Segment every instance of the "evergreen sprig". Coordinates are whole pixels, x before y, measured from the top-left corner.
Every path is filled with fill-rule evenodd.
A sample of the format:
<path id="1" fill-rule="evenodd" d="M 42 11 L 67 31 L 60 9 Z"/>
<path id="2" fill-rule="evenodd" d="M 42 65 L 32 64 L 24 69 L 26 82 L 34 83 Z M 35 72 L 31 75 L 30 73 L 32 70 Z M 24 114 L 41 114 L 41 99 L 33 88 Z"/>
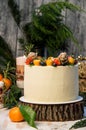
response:
<path id="1" fill-rule="evenodd" d="M 19 101 L 19 99 L 21 96 L 22 95 L 21 92 L 20 87 L 19 89 L 16 85 L 12 85 L 10 89 L 4 93 L 4 98 L 3 96 L 4 100 L 4 107 L 9 108 L 11 108 L 17 105 Z"/>
<path id="2" fill-rule="evenodd" d="M 11 48 L 5 40 L 0 36 L 0 66 L 5 67 L 6 65 L 9 61 L 11 62 L 11 66 L 15 66 L 15 59 L 12 52 Z"/>
<path id="3" fill-rule="evenodd" d="M 16 22 L 18 26 L 20 25 L 20 21 L 21 17 L 18 5 L 16 3 L 14 0 L 8 0 L 8 6 L 9 6 L 14 19 L 15 19 Z"/>
<path id="4" fill-rule="evenodd" d="M 32 19 L 31 23 L 28 24 L 24 26 L 24 32 L 26 36 L 29 45 L 30 43 L 35 45 L 33 46 L 35 47 L 45 47 L 49 48 L 51 52 L 54 50 L 54 52 L 58 50 L 63 50 L 67 49 L 69 45 L 67 41 L 69 39 L 70 39 L 75 43 L 77 44 L 78 43 L 76 38 L 74 36 L 72 31 L 71 30 L 64 22 L 65 14 L 64 16 L 62 12 L 68 9 L 68 10 L 73 11 L 81 11 L 83 10 L 79 7 L 71 3 L 67 2 L 57 1 L 59 2 L 51 2 L 47 4 L 44 4 L 34 10 L 32 15 Z M 52 52 L 51 54 L 53 54 Z"/>
<path id="5" fill-rule="evenodd" d="M 84 127 L 86 127 L 86 119 L 82 119 L 84 120 L 77 121 L 74 125 L 73 124 L 71 128 L 68 129 L 70 130 L 74 129 L 72 128 L 76 129 Z"/>

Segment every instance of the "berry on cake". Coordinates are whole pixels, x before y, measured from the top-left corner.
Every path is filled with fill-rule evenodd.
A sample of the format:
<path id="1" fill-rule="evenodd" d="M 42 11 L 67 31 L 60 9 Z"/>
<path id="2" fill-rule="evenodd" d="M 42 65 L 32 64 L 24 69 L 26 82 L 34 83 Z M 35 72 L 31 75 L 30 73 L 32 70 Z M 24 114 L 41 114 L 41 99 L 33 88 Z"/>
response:
<path id="1" fill-rule="evenodd" d="M 71 65 L 75 65 L 77 63 L 75 58 L 70 55 L 68 56 L 66 52 L 64 52 L 60 53 L 57 57 L 47 57 L 46 59 L 42 57 L 37 55 L 38 54 L 34 52 L 30 52 L 28 55 L 25 63 L 28 65 L 44 66 L 58 66 Z"/>

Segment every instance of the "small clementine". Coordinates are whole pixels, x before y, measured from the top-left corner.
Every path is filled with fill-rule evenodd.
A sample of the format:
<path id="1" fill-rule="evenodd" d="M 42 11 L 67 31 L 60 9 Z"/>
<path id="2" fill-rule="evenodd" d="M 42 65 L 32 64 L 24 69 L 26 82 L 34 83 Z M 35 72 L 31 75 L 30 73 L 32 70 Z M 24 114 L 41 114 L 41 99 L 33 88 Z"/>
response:
<path id="1" fill-rule="evenodd" d="M 11 121 L 15 122 L 19 122 L 24 120 L 24 118 L 21 113 L 19 107 L 14 107 L 10 109 L 9 113 L 9 117 Z"/>
<path id="2" fill-rule="evenodd" d="M 6 89 L 10 89 L 8 88 L 10 87 L 12 83 L 10 79 L 6 78 L 3 78 L 3 81 L 5 85 Z"/>
<path id="3" fill-rule="evenodd" d="M 70 64 L 74 64 L 75 60 L 72 56 L 70 56 L 68 57 L 68 61 Z"/>

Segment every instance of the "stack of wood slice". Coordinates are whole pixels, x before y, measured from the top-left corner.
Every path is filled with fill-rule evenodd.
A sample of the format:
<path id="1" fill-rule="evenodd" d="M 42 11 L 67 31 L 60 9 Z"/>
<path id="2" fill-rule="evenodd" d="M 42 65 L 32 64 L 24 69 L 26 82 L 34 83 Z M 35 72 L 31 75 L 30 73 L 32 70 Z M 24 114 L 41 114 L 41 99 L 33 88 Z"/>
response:
<path id="1" fill-rule="evenodd" d="M 82 101 L 74 102 L 75 103 L 59 104 L 53 104 L 49 105 L 43 104 L 34 104 L 22 102 L 19 102 L 24 105 L 29 105 L 36 113 L 36 120 L 39 121 L 69 121 L 78 120 L 83 118 L 84 109 L 83 104 L 83 99 Z"/>
<path id="2" fill-rule="evenodd" d="M 82 61 L 81 63 L 80 61 L 79 68 L 79 86 L 80 92 L 86 92 L 86 61 Z"/>

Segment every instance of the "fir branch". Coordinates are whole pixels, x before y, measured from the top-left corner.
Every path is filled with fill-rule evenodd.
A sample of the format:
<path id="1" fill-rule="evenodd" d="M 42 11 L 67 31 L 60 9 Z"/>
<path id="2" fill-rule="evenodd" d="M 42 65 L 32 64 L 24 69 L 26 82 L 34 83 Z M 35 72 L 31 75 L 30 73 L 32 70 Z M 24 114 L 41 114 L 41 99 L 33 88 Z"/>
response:
<path id="1" fill-rule="evenodd" d="M 57 2 L 52 2 L 45 4 L 43 4 L 39 7 L 34 10 L 32 15 L 32 19 L 31 23 L 29 23 L 26 29 L 27 30 L 24 30 L 29 45 L 30 43 L 35 45 L 33 46 L 38 48 L 41 47 L 41 48 L 44 47 L 51 48 L 51 52 L 52 51 L 52 47 L 55 51 L 63 49 L 66 50 L 68 47 L 68 43 L 66 41 L 70 39 L 71 40 L 76 44 L 78 44 L 78 43 L 71 30 L 66 24 L 65 26 L 64 20 L 65 16 L 62 12 L 68 9 L 68 10 L 73 11 L 82 11 L 84 12 L 81 8 L 77 6 L 72 4 L 73 3 L 59 1 Z"/>
<path id="2" fill-rule="evenodd" d="M 74 11 L 78 11 L 81 12 L 81 11 L 86 13 L 86 11 L 82 9 L 80 9 L 82 8 L 78 6 L 66 1 L 67 2 L 58 1 L 58 6 L 61 7 L 62 10 L 66 9 L 65 8 L 74 12 Z M 57 5 L 57 2 L 56 3 Z"/>
<path id="3" fill-rule="evenodd" d="M 70 128 L 68 129 L 71 130 L 73 128 L 77 129 L 78 128 L 86 127 L 86 119 L 82 119 L 84 120 L 81 120 L 77 122 Z"/>
<path id="4" fill-rule="evenodd" d="M 4 100 L 4 107 L 11 108 L 17 105 L 19 101 L 19 99 L 21 96 L 21 92 L 20 87 L 19 89 L 16 85 L 12 85 L 10 89 L 4 93 L 4 98 L 3 96 Z"/>
<path id="5" fill-rule="evenodd" d="M 0 36 L 0 60 L 3 62 L 0 62 L 0 66 L 1 65 L 4 67 L 7 63 L 8 62 L 10 61 L 12 66 L 15 66 L 15 59 L 12 52 L 11 48 L 5 40 Z"/>
<path id="6" fill-rule="evenodd" d="M 21 18 L 19 8 L 15 1 L 13 0 L 8 0 L 8 6 L 9 6 L 14 19 L 15 19 L 16 22 L 19 27 L 20 24 L 20 20 Z"/>

